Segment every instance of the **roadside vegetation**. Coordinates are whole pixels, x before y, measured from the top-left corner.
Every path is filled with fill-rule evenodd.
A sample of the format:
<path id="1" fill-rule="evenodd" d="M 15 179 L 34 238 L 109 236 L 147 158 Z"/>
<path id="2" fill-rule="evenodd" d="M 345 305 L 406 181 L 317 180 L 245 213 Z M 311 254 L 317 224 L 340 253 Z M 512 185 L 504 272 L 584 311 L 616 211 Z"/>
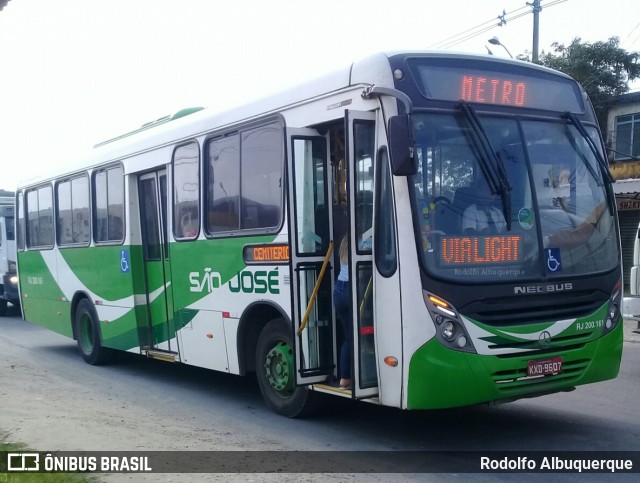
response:
<path id="1" fill-rule="evenodd" d="M 3 455 L 0 459 L 0 483 L 96 483 L 100 480 L 92 476 L 88 476 L 80 474 L 54 473 L 7 473 L 7 464 L 6 453 L 11 452 L 21 452 L 30 451 L 24 445 L 12 443 L 0 442 L 0 455 Z"/>

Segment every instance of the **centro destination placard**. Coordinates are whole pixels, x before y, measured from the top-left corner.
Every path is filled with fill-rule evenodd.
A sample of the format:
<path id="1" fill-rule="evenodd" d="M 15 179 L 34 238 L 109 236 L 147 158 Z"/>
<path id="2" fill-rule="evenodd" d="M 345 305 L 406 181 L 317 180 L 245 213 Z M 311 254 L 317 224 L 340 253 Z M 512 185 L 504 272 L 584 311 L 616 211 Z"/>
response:
<path id="1" fill-rule="evenodd" d="M 264 244 L 260 245 L 246 245 L 243 250 L 244 261 L 248 264 L 270 264 L 287 263 L 289 260 L 289 246 L 286 244 Z"/>

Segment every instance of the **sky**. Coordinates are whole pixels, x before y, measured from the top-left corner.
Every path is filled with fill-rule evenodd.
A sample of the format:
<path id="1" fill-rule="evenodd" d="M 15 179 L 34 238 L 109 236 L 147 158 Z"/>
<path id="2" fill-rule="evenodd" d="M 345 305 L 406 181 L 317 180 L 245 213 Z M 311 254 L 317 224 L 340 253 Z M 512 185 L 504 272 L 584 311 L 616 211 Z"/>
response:
<path id="1" fill-rule="evenodd" d="M 76 163 L 77 158 L 95 144 L 187 107 L 201 106 L 220 111 L 264 97 L 345 66 L 358 59 L 380 51 L 428 49 L 486 53 L 489 47 L 495 56 L 508 56 L 506 50 L 487 41 L 496 35 L 514 56 L 532 50 L 533 15 L 525 0 L 204 0 L 12 0 L 0 13 L 0 188 L 14 190 L 19 181 Z M 636 0 L 541 0 L 539 50 L 550 51 L 552 42 L 570 43 L 576 36 L 589 43 L 619 36 L 623 49 L 640 52 L 640 2 Z M 506 11 L 506 25 L 498 26 L 498 16 Z"/>

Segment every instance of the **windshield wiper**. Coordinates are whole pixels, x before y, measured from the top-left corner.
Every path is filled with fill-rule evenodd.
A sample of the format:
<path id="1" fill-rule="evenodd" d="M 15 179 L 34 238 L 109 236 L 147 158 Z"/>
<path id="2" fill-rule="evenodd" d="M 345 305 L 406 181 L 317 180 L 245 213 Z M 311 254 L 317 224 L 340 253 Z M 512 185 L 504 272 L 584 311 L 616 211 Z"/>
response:
<path id="1" fill-rule="evenodd" d="M 564 116 L 566 118 L 573 124 L 581 135 L 586 141 L 594 155 L 603 175 L 608 183 L 613 183 L 615 180 L 610 171 L 607 163 L 602 154 L 589 134 L 581 121 L 571 112 L 567 112 Z M 588 162 L 586 163 L 589 168 Z"/>
<path id="2" fill-rule="evenodd" d="M 486 132 L 471 105 L 466 102 L 461 100 L 459 106 L 467 119 L 478 139 L 482 151 L 486 157 L 480 156 L 481 167 L 493 192 L 501 194 L 503 208 L 503 212 L 508 231 L 511 231 L 511 197 L 510 192 L 512 188 L 509 182 L 505 167 L 502 159 L 493 149 Z"/>
<path id="3" fill-rule="evenodd" d="M 574 126 L 586 141 L 594 155 L 602 173 L 606 183 L 605 190 L 607 194 L 609 211 L 612 216 L 615 209 L 615 198 L 612 185 L 615 181 L 610 171 L 609 166 L 581 121 L 571 112 L 566 112 L 564 117 L 566 117 Z M 596 181 L 598 180 L 588 160 L 584 159 L 584 163 Z"/>

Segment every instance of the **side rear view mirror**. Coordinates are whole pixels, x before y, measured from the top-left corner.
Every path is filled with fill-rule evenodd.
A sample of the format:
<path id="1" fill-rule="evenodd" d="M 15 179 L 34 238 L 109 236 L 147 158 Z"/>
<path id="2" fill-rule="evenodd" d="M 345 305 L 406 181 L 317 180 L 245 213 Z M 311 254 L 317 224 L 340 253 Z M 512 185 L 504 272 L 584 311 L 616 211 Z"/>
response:
<path id="1" fill-rule="evenodd" d="M 409 176 L 417 173 L 417 168 L 416 161 L 414 157 L 414 145 L 410 123 L 410 119 L 408 115 L 393 116 L 389 120 L 389 149 L 391 160 L 391 166 L 393 174 L 399 176 Z"/>

